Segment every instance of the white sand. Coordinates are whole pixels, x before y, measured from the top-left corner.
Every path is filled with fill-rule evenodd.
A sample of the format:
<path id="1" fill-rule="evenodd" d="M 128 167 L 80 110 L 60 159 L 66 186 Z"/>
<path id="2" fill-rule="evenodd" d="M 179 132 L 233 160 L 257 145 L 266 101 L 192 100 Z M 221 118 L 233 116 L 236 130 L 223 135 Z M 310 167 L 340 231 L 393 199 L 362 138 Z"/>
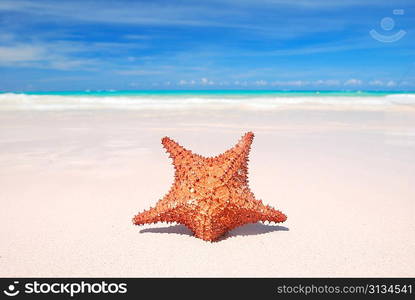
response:
<path id="1" fill-rule="evenodd" d="M 67 111 L 0 111 L 0 276 L 138 276 L 276 276 L 415 276 L 415 155 L 415 112 L 411 110 L 326 110 L 318 106 L 317 109 L 261 111 L 194 111 L 190 113 L 97 110 Z M 215 155 L 231 147 L 247 129 L 256 133 L 249 166 L 250 187 L 257 197 L 287 214 L 288 220 L 279 226 L 253 224 L 235 229 L 219 242 L 209 243 L 190 236 L 188 230 L 180 225 L 133 226 L 131 220 L 134 215 L 152 205 L 167 192 L 173 180 L 173 166 L 160 144 L 161 137 L 168 135 L 190 149 L 203 155 Z"/>

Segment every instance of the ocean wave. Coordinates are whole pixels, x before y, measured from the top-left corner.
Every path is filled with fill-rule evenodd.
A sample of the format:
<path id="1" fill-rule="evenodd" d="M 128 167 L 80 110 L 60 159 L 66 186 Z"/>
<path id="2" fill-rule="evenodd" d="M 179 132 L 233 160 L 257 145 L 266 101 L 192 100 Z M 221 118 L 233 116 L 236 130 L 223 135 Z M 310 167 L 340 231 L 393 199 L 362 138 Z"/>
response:
<path id="1" fill-rule="evenodd" d="M 385 96 L 391 103 L 395 104 L 414 105 L 415 103 L 415 94 L 400 94 L 396 95 L 389 95 Z"/>
<path id="2" fill-rule="evenodd" d="M 108 109 L 131 110 L 176 110 L 199 109 L 213 109 L 260 110 L 285 109 L 289 108 L 298 109 L 305 107 L 313 107 L 317 108 L 322 107 L 336 109 L 355 108 L 380 109 L 399 106 L 410 106 L 415 107 L 415 94 L 395 94 L 384 96 L 367 96 L 361 97 L 357 96 L 353 97 L 341 96 L 312 96 L 281 97 L 277 96 L 233 95 L 212 96 L 206 95 L 178 95 L 158 96 L 154 95 L 112 96 L 92 96 L 84 95 L 80 96 L 68 95 L 34 95 L 10 93 L 4 93 L 0 95 L 0 110 L 91 110 Z"/>

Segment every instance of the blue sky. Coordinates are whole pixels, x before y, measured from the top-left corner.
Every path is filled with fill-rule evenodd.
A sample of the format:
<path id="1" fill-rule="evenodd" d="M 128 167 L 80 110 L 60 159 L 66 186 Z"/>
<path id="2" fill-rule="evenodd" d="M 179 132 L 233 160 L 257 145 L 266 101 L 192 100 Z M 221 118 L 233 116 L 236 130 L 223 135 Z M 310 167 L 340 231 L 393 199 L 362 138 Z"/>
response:
<path id="1" fill-rule="evenodd" d="M 0 0 L 0 90 L 4 91 L 134 89 L 259 89 L 286 90 L 415 90 L 415 0 L 283 0 L 139 1 L 73 0 L 69 1 L 27 0 Z M 369 33 L 372 29 L 383 38 L 394 37 L 403 32 L 404 36 L 393 42 L 376 39 Z"/>

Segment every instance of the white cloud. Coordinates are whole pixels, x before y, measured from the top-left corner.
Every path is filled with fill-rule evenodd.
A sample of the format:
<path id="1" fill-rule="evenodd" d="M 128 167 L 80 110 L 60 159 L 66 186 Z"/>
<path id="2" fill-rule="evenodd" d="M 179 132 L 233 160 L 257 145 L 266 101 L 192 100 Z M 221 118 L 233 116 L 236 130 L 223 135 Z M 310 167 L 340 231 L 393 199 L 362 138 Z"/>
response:
<path id="1" fill-rule="evenodd" d="M 388 87 L 393 87 L 397 85 L 395 81 L 391 80 L 392 81 L 388 81 L 386 85 Z"/>
<path id="2" fill-rule="evenodd" d="M 297 80 L 295 81 L 275 81 L 271 83 L 271 85 L 276 86 L 298 86 L 296 87 L 307 85 L 311 82 L 301 80 Z"/>
<path id="3" fill-rule="evenodd" d="M 16 35 L 0 32 L 0 65 L 4 66 L 42 68 L 65 70 L 75 69 L 82 70 L 96 70 L 99 66 L 110 65 L 109 61 L 103 60 L 92 54 L 105 52 L 114 56 L 124 55 L 132 49 L 139 49 L 146 46 L 129 43 L 107 42 L 88 42 L 57 40 L 47 41 L 28 39 L 23 44 Z M 131 56 L 126 56 L 127 61 L 134 62 L 139 58 Z M 95 58 L 85 58 L 86 56 L 90 57 L 95 56 Z M 128 69 L 124 72 L 128 75 Z M 125 70 L 120 70 L 121 73 Z"/>
<path id="4" fill-rule="evenodd" d="M 51 59 L 51 60 L 48 64 L 43 66 L 48 68 L 60 70 L 82 69 L 87 69 L 92 70 L 96 67 L 93 66 L 97 64 L 96 60 L 92 59 L 87 60 L 83 59 L 74 59 L 62 57 L 55 57 L 55 59 Z"/>
<path id="5" fill-rule="evenodd" d="M 313 26 L 303 23 L 303 14 L 294 14 L 297 8 L 310 10 L 315 9 L 332 9 L 341 6 L 358 5 L 366 2 L 359 0 L 337 1 L 311 0 L 226 0 L 222 1 L 221 10 L 217 9 L 217 1 L 189 1 L 170 3 L 166 3 L 158 1 L 106 1 L 104 6 L 99 0 L 83 1 L 58 1 L 46 0 L 38 1 L 0 0 L 0 11 L 23 13 L 29 18 L 33 17 L 51 21 L 60 20 L 88 23 L 123 24 L 129 24 L 159 26 L 177 25 L 184 26 L 207 26 L 246 29 L 251 32 L 255 31 L 261 35 L 284 38 L 290 38 L 312 32 L 327 32 L 328 28 L 334 31 L 344 29 L 346 22 L 353 24 L 359 23 L 372 24 L 369 20 L 356 20 L 352 15 L 341 18 L 323 17 L 319 15 L 311 17 Z M 126 34 L 124 38 L 134 40 L 145 40 L 146 36 L 139 34 Z M 268 16 L 269 13 L 271 18 L 263 18 L 262 22 L 258 22 L 252 11 L 259 11 L 261 15 Z M 274 18 L 274 11 L 283 11 L 287 12 L 286 17 Z M 286 30 L 286 23 L 290 23 L 290 30 Z"/>
<path id="6" fill-rule="evenodd" d="M 347 86 L 353 86 L 360 85 L 362 84 L 362 80 L 353 78 L 351 79 L 350 79 L 344 82 L 344 85 Z"/>
<path id="7" fill-rule="evenodd" d="M 0 11 L 8 11 L 24 13 L 36 16 L 40 16 L 44 19 L 69 19 L 86 22 L 112 23 L 131 24 L 162 25 L 179 25 L 202 26 L 220 26 L 233 27 L 225 22 L 220 22 L 218 17 L 222 15 L 231 15 L 233 11 L 229 10 L 218 11 L 214 6 L 200 4 L 194 5 L 171 5 L 161 4 L 154 2 L 128 2 L 128 6 L 124 1 L 112 1 L 103 6 L 100 1 L 72 1 L 68 2 L 58 1 L 32 1 L 2 0 L 0 3 Z M 140 35 L 131 34 L 130 37 L 139 37 Z"/>
<path id="8" fill-rule="evenodd" d="M 202 85 L 213 85 L 214 83 L 213 81 L 206 78 L 201 78 L 200 82 L 201 82 Z"/>
<path id="9" fill-rule="evenodd" d="M 266 86 L 268 84 L 267 81 L 263 80 L 257 80 L 259 81 L 255 81 L 255 85 L 260 86 Z"/>
<path id="10" fill-rule="evenodd" d="M 83 70 L 92 69 L 96 64 L 98 62 L 94 59 L 85 59 L 73 58 L 67 54 L 71 51 L 68 49 L 60 49 L 55 46 L 57 45 L 37 44 L 32 45 L 28 44 L 15 44 L 8 46 L 0 46 L 0 65 L 7 66 L 22 67 L 46 68 L 59 70 L 80 69 L 85 69 Z"/>
<path id="11" fill-rule="evenodd" d="M 341 81 L 333 79 L 328 79 L 330 80 L 318 80 L 313 83 L 316 85 L 333 86 L 339 85 Z"/>
<path id="12" fill-rule="evenodd" d="M 215 84 L 214 81 L 210 80 L 206 78 L 202 78 L 199 80 L 181 80 L 177 83 L 180 85 L 199 85 L 197 84 L 204 85 L 213 85 Z"/>
<path id="13" fill-rule="evenodd" d="M 369 82 L 369 85 L 374 86 L 382 86 L 384 85 L 383 81 L 379 80 L 373 80 Z"/>
<path id="14" fill-rule="evenodd" d="M 47 69 L 68 70 L 72 69 L 93 70 L 101 63 L 95 58 L 83 58 L 78 55 L 90 51 L 101 51 L 106 47 L 114 47 L 114 45 L 110 46 L 101 45 L 97 43 L 88 44 L 80 42 L 61 41 L 45 42 L 40 41 L 21 43 L 16 41 L 13 35 L 7 35 L 7 45 L 0 46 L 0 65 L 4 66 L 21 67 L 27 67 Z"/>
<path id="15" fill-rule="evenodd" d="M 0 63 L 7 64 L 11 64 L 17 62 L 24 62 L 37 61 L 41 60 L 46 56 L 47 50 L 42 47 L 37 46 L 23 45 L 17 45 L 13 46 L 8 46 L 4 47 L 0 46 Z"/>

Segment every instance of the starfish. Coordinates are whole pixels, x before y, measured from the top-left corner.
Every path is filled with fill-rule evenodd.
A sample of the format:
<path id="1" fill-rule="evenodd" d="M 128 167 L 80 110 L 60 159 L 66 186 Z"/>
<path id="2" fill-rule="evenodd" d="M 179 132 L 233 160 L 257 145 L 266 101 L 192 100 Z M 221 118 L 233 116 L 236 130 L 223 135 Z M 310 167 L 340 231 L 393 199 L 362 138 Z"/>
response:
<path id="1" fill-rule="evenodd" d="M 172 159 L 175 170 L 175 180 L 169 192 L 152 208 L 137 215 L 133 219 L 133 224 L 138 225 L 162 222 L 175 222 L 185 225 L 193 232 L 195 237 L 208 241 L 214 241 L 231 229 L 249 223 L 254 223 L 259 221 L 284 222 L 287 217 L 282 213 L 256 199 L 248 187 L 247 168 L 249 151 L 255 134 L 251 132 L 247 132 L 234 147 L 215 157 L 205 157 L 195 154 L 181 146 L 170 138 L 164 136 L 162 143 Z"/>

